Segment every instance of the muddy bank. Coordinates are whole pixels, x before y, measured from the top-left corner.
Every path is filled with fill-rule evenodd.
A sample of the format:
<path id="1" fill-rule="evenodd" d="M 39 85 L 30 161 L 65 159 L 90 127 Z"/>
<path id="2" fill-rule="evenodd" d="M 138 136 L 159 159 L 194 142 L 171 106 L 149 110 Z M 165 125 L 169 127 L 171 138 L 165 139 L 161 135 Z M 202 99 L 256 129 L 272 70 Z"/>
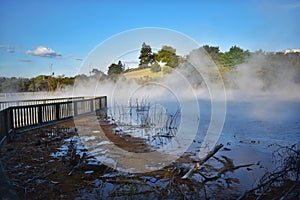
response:
<path id="1" fill-rule="evenodd" d="M 114 125 L 107 123 L 109 122 L 101 121 L 100 125 L 107 138 L 117 146 L 127 151 L 131 152 L 140 153 L 144 152 L 148 152 L 151 150 L 151 146 L 146 143 L 145 140 L 145 139 L 134 137 L 128 134 L 121 134 L 114 130 L 114 129 L 118 126 Z"/>
<path id="2" fill-rule="evenodd" d="M 147 152 L 150 148 L 143 139 L 134 137 L 114 131 L 115 126 L 103 121 L 92 122 L 93 118 L 88 117 L 76 121 L 76 128 L 73 121 L 67 122 L 53 126 L 18 134 L 12 143 L 8 143 L 0 152 L 0 159 L 12 185 L 20 199 L 142 199 L 206 199 L 210 198 L 227 199 L 235 199 L 244 194 L 237 189 L 240 184 L 240 180 L 234 176 L 234 172 L 242 169 L 231 158 L 223 154 L 231 150 L 226 144 L 219 152 L 198 168 L 186 179 L 181 179 L 198 161 L 192 157 L 196 154 L 192 152 L 185 154 L 171 164 L 162 169 L 146 173 L 137 174 L 121 172 L 102 164 L 84 145 L 82 141 L 92 140 L 98 134 L 99 124 L 109 140 L 127 151 L 138 152 Z M 260 167 L 256 165 L 246 166 L 243 170 L 250 173 L 254 167 Z M 78 129 L 87 133 L 78 135 Z M 248 195 L 246 199 L 251 199 L 256 196 Z M 90 128 L 85 130 L 86 125 Z"/>

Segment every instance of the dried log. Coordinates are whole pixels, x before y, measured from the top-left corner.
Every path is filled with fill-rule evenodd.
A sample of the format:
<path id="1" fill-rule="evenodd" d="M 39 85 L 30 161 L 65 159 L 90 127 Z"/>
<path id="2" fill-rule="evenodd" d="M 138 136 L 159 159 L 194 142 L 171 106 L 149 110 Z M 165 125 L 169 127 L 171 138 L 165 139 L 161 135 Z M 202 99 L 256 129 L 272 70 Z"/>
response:
<path id="1" fill-rule="evenodd" d="M 215 146 L 213 150 L 208 153 L 205 157 L 194 165 L 194 167 L 192 167 L 183 177 L 182 175 L 182 179 L 186 179 L 195 171 L 203 164 L 217 153 L 223 146 L 223 144 L 218 144 L 220 145 Z"/>

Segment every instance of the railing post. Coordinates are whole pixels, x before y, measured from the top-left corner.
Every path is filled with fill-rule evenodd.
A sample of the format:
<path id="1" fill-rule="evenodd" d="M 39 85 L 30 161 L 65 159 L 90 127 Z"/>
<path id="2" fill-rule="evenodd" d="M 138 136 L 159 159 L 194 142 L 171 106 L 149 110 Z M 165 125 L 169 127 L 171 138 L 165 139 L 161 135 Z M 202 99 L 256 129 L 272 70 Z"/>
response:
<path id="1" fill-rule="evenodd" d="M 9 110 L 5 110 L 7 111 L 4 111 L 4 124 L 3 124 L 5 128 L 4 129 L 5 135 L 7 136 L 9 129 L 9 118 L 8 120 L 9 116 L 8 117 L 9 113 Z"/>
<path id="2" fill-rule="evenodd" d="M 100 97 L 100 106 L 101 104 L 100 109 L 107 108 L 107 98 L 105 95 L 104 97 Z"/>
<path id="3" fill-rule="evenodd" d="M 94 99 L 91 99 L 90 102 L 90 107 L 92 113 L 94 110 Z"/>
<path id="4" fill-rule="evenodd" d="M 103 109 L 102 108 L 102 97 L 101 97 L 97 98 L 97 99 L 99 103 L 99 110 Z"/>
<path id="5" fill-rule="evenodd" d="M 40 104 L 38 107 L 38 124 L 42 124 L 42 107 Z"/>
<path id="6" fill-rule="evenodd" d="M 7 113 L 8 115 L 8 122 L 9 126 L 8 124 L 9 128 L 10 129 L 14 129 L 15 127 L 14 126 L 13 113 L 13 109 L 11 108 L 10 107 Z"/>
<path id="7" fill-rule="evenodd" d="M 56 109 L 56 120 L 59 120 L 60 119 L 59 112 L 60 105 L 58 102 L 55 107 Z"/>
<path id="8" fill-rule="evenodd" d="M 74 107 L 74 116 L 77 116 L 78 112 L 77 107 L 77 101 L 73 101 Z"/>

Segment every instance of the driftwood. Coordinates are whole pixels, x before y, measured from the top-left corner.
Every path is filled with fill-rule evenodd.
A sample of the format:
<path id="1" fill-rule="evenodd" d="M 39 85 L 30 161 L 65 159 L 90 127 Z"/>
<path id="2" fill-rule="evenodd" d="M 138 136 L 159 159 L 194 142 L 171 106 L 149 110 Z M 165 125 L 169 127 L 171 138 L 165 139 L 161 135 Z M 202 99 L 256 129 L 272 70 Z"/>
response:
<path id="1" fill-rule="evenodd" d="M 220 145 L 215 146 L 213 150 L 208 153 L 205 157 L 194 165 L 194 167 L 192 167 L 183 177 L 182 175 L 182 179 L 186 179 L 194 172 L 203 164 L 217 153 L 223 146 L 223 144 L 218 144 Z"/>

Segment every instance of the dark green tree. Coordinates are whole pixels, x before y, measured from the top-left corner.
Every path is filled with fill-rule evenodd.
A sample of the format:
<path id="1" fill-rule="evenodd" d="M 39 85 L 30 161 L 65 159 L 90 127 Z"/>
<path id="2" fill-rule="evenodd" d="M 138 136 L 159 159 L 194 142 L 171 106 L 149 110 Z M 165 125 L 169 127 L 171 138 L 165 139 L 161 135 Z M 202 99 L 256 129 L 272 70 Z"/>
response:
<path id="1" fill-rule="evenodd" d="M 219 57 L 220 53 L 219 47 L 210 46 L 208 45 L 204 45 L 202 48 L 206 51 L 213 60 L 213 61 L 217 62 Z"/>
<path id="2" fill-rule="evenodd" d="M 167 46 L 163 46 L 162 49 L 157 52 L 157 54 L 155 54 L 155 60 L 157 61 L 166 63 L 166 65 L 172 67 L 172 68 L 176 68 L 179 64 L 179 58 L 176 54 L 176 49 L 172 48 L 174 47 Z"/>
<path id="3" fill-rule="evenodd" d="M 139 68 L 146 68 L 150 67 L 150 66 L 154 61 L 154 56 L 153 56 L 151 47 L 144 42 L 142 45 L 142 47 L 140 53 L 139 60 L 140 58 Z"/>
<path id="4" fill-rule="evenodd" d="M 124 67 L 121 61 L 119 61 L 118 64 L 113 63 L 113 64 L 110 65 L 108 71 L 108 75 L 119 74 L 123 73 L 124 69 Z"/>
<path id="5" fill-rule="evenodd" d="M 232 46 L 229 51 L 224 53 L 220 54 L 219 59 L 218 58 L 219 64 L 220 64 L 227 67 L 233 67 L 244 62 L 250 56 L 250 52 L 247 50 L 245 51 L 239 47 L 235 46 Z"/>

